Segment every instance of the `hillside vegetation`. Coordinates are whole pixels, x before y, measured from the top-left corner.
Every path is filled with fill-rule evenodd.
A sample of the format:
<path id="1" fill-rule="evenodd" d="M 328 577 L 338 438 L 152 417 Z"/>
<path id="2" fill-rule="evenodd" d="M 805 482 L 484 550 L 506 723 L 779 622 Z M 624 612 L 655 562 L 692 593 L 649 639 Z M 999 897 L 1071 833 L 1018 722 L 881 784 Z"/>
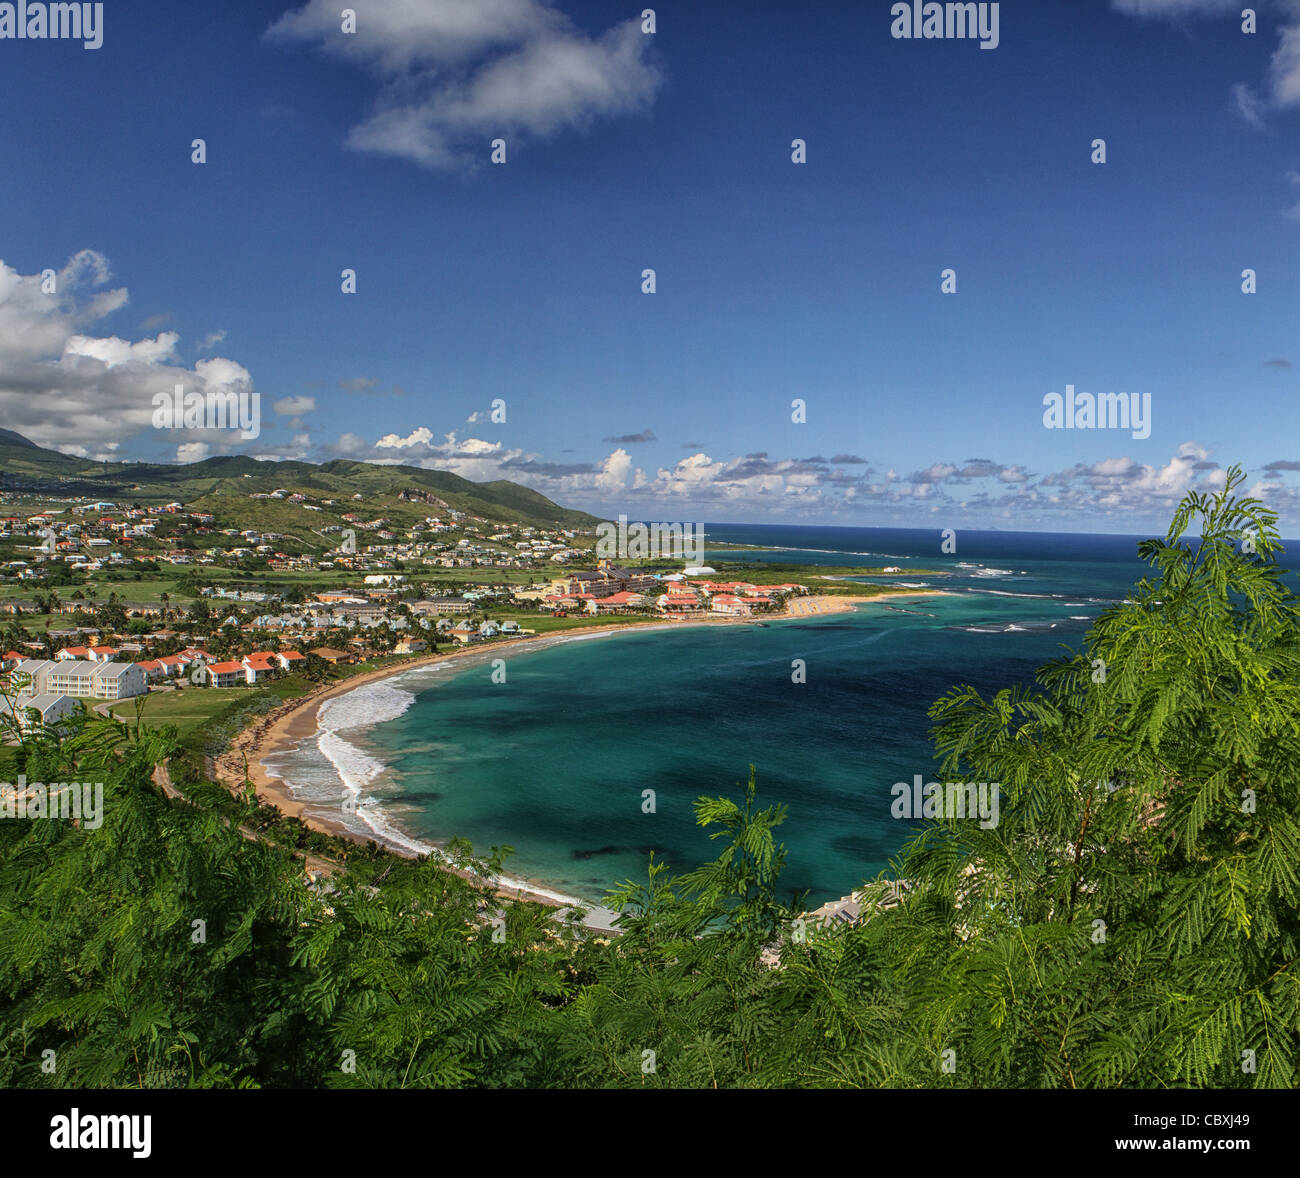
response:
<path id="1" fill-rule="evenodd" d="M 152 505 L 179 499 L 191 509 L 219 513 L 237 499 L 240 512 L 247 512 L 249 495 L 283 488 L 313 497 L 337 499 L 341 511 L 350 511 L 353 495 L 362 495 L 369 513 L 379 504 L 396 519 L 412 522 L 440 512 L 437 504 L 399 503 L 399 493 L 413 490 L 429 494 L 452 510 L 497 521 L 520 521 L 537 526 L 591 527 L 598 521 L 590 514 L 561 507 L 529 488 L 504 480 L 476 484 L 451 473 L 408 466 L 395 466 L 336 460 L 320 465 L 296 461 L 262 461 L 245 456 L 220 456 L 185 465 L 139 463 L 101 464 L 40 448 L 11 431 L 0 431 L 0 490 L 27 490 L 62 496 L 77 496 Z M 304 524 L 302 508 L 272 500 L 286 512 L 267 516 L 267 524 Z M 255 501 L 261 511 L 267 501 Z"/>

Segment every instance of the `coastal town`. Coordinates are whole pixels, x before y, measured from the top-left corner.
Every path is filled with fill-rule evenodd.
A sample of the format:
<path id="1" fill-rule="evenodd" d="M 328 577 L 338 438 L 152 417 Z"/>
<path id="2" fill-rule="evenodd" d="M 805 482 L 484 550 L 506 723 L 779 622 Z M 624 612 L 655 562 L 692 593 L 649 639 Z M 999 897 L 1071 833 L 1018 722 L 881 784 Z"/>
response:
<path id="1" fill-rule="evenodd" d="M 400 524 L 370 510 L 358 494 L 349 503 L 279 487 L 246 494 L 250 507 L 269 502 L 336 519 L 294 534 L 223 525 L 212 511 L 191 509 L 179 500 L 148 506 L 95 499 L 43 499 L 17 494 L 0 499 L 0 682 L 6 689 L 0 708 L 15 729 L 63 721 L 87 705 L 102 711 L 149 693 L 251 687 L 296 673 L 318 682 L 353 666 L 603 623 L 747 621 L 785 614 L 811 590 L 800 582 L 724 578 L 710 567 L 656 560 L 651 567 L 627 567 L 593 556 L 590 530 L 494 520 L 449 508 Z M 428 497 L 413 489 L 398 496 L 403 505 L 428 506 Z"/>

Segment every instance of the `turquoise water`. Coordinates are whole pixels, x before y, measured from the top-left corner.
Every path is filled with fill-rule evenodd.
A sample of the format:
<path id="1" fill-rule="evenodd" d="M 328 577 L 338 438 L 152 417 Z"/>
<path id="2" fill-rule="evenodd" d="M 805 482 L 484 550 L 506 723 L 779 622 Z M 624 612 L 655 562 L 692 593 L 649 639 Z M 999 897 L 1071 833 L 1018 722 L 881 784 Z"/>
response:
<path id="1" fill-rule="evenodd" d="M 926 711 L 952 684 L 970 683 L 987 692 L 1032 677 L 1036 666 L 1081 643 L 1092 619 L 1143 575 L 1131 539 L 1055 537 L 1028 550 L 1016 534 L 963 537 L 961 555 L 939 557 L 937 532 L 784 528 L 770 535 L 801 548 L 839 551 L 765 553 L 766 558 L 832 564 L 892 565 L 949 569 L 949 577 L 893 576 L 882 580 L 944 588 L 954 595 L 862 604 L 850 614 L 749 626 L 675 628 L 561 642 L 540 650 L 505 650 L 505 683 L 493 682 L 492 653 L 409 674 L 341 696 L 321 710 L 322 734 L 269 764 L 308 800 L 334 808 L 349 794 L 361 800 L 356 822 L 396 840 L 427 846 L 459 834 L 482 852 L 497 844 L 516 848 L 506 872 L 593 902 L 623 878 L 644 878 L 649 851 L 685 871 L 711 856 L 711 842 L 694 821 L 692 802 L 701 795 L 737 793 L 751 763 L 757 767 L 760 799 L 788 804 L 786 889 L 806 890 L 812 903 L 841 896 L 886 866 L 909 833 L 909 823 L 890 817 L 892 784 L 936 774 Z M 714 537 L 764 544 L 750 529 L 713 530 Z M 792 683 L 792 660 L 805 661 L 807 684 Z M 655 813 L 643 813 L 644 790 L 654 790 Z"/>

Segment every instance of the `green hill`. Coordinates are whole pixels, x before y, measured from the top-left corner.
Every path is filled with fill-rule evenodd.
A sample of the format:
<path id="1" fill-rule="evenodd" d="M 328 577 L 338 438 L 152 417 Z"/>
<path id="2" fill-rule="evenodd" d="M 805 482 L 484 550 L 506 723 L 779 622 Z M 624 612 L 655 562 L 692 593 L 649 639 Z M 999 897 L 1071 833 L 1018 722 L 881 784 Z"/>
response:
<path id="1" fill-rule="evenodd" d="M 494 521 L 583 528 L 594 526 L 597 517 L 559 506 L 536 491 L 505 480 L 477 484 L 445 471 L 338 460 L 319 465 L 300 461 L 265 461 L 241 455 L 220 456 L 189 464 L 97 463 L 41 448 L 15 432 L 0 429 L 0 490 L 20 490 L 68 497 L 83 496 L 148 506 L 178 500 L 194 509 L 211 512 L 224 522 L 237 520 L 294 531 L 294 524 L 333 522 L 338 514 L 354 511 L 371 519 L 380 514 L 396 523 L 410 523 L 451 510 Z M 322 512 L 319 522 L 304 514 L 303 506 L 280 500 L 252 500 L 257 510 L 249 513 L 250 495 L 281 490 L 301 493 L 314 500 L 335 499 L 336 510 Z"/>

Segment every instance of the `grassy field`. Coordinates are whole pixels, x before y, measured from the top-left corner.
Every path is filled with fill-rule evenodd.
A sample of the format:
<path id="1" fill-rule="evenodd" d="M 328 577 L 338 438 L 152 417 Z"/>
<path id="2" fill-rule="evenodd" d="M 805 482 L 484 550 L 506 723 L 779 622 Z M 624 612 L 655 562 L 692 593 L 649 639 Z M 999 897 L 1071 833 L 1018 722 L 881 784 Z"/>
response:
<path id="1" fill-rule="evenodd" d="M 175 724 L 182 736 L 212 718 L 232 702 L 250 697 L 251 693 L 247 688 L 212 689 L 208 688 L 187 688 L 180 691 L 152 692 L 145 696 L 122 701 L 108 710 L 116 718 L 134 726 L 138 705 L 142 707 L 140 718 L 143 726 L 155 728 Z"/>

